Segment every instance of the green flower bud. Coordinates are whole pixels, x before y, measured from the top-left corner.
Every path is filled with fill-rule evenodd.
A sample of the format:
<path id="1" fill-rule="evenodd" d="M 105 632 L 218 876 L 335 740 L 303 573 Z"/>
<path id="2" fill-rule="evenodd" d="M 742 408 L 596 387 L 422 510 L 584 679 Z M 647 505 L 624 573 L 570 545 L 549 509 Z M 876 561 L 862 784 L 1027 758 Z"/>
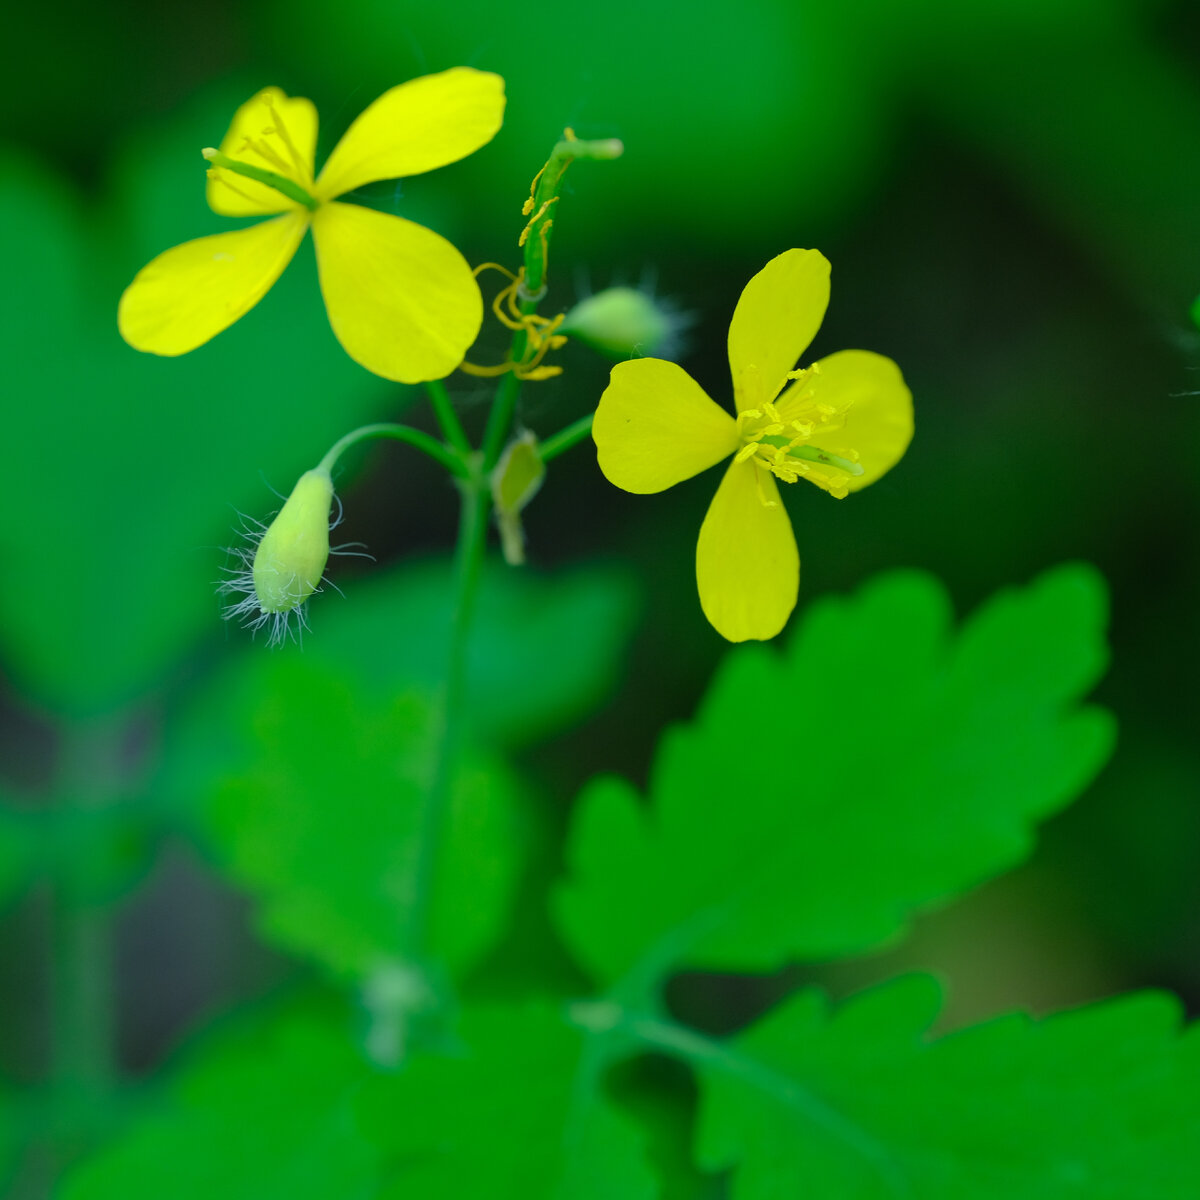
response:
<path id="1" fill-rule="evenodd" d="M 329 515 L 334 492 L 329 470 L 319 467 L 303 474 L 271 525 L 249 535 L 258 544 L 234 550 L 240 563 L 218 590 L 238 597 L 225 612 L 226 618 L 242 618 L 251 630 L 269 627 L 269 644 L 281 643 L 289 636 L 291 615 L 295 614 L 301 628 L 306 627 L 303 605 L 319 588 L 329 554 Z"/>
<path id="2" fill-rule="evenodd" d="M 679 331 L 686 323 L 678 314 L 646 292 L 628 287 L 619 286 L 606 289 L 583 300 L 567 313 L 559 331 L 585 342 L 606 356 L 619 361 L 635 357 L 659 357 L 673 344 Z"/>
<path id="3" fill-rule="evenodd" d="M 545 474 L 545 467 L 540 455 L 536 437 L 528 430 L 507 447 L 490 476 L 490 483 L 498 527 L 501 535 L 502 550 L 507 564 L 518 565 L 524 563 L 524 536 L 519 514 L 539 490 Z"/>
<path id="4" fill-rule="evenodd" d="M 313 469 L 301 476 L 288 499 L 261 539 L 254 557 L 252 570 L 255 590 L 262 613 L 286 613 L 300 606 L 319 586 L 329 554 L 329 516 L 333 495 L 332 481 L 327 471 Z"/>

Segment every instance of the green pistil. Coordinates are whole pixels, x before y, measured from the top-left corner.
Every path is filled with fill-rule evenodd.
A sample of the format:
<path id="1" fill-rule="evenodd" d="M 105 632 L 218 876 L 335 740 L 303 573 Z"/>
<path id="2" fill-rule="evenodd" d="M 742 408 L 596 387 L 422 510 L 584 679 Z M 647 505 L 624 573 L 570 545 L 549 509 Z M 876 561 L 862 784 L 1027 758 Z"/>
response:
<path id="1" fill-rule="evenodd" d="M 778 435 L 766 435 L 760 441 L 778 448 L 787 449 L 788 456 L 835 467 L 846 472 L 852 476 L 861 476 L 865 472 L 861 464 L 833 454 L 811 445 L 801 445 L 789 447 L 789 439 Z"/>
<path id="2" fill-rule="evenodd" d="M 290 179 L 273 171 L 253 166 L 232 158 L 215 149 L 207 148 L 201 151 L 204 158 L 215 166 L 220 167 L 268 186 L 309 209 L 314 212 L 319 206 L 319 201 L 301 186 Z"/>

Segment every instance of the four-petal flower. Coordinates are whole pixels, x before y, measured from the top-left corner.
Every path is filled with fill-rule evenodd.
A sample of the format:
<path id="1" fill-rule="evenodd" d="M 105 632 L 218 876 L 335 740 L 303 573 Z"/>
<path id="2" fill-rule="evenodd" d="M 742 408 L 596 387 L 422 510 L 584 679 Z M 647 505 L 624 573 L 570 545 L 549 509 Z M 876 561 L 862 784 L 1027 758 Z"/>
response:
<path id="1" fill-rule="evenodd" d="M 775 481 L 806 479 L 839 498 L 877 481 L 902 457 L 912 437 L 912 398 L 894 361 L 861 349 L 838 352 L 801 371 L 792 369 L 820 326 L 829 300 L 829 263 L 818 251 L 793 249 L 773 259 L 745 287 L 730 325 L 728 343 L 737 419 L 713 401 L 678 365 L 651 357 L 617 365 L 596 411 L 593 430 L 601 471 L 616 486 L 633 493 L 657 493 L 733 455 L 701 528 L 696 555 L 697 583 L 703 611 L 715 629 L 730 641 L 772 638 L 782 629 L 796 603 L 800 562 L 794 536 Z"/>
<path id="2" fill-rule="evenodd" d="M 219 150 L 204 152 L 211 164 L 207 200 L 216 213 L 232 216 L 266 216 L 272 218 L 249 228 L 193 240 L 162 253 L 140 271 L 122 297 L 118 317 L 121 334 L 136 349 L 172 357 L 198 348 L 249 311 L 277 280 L 312 226 L 323 295 L 333 330 L 348 354 L 375 374 L 408 384 L 443 377 L 455 369 L 478 333 L 483 313 L 479 288 L 466 260 L 446 239 L 417 223 L 336 199 L 369 182 L 423 173 L 459 160 L 486 144 L 500 127 L 504 106 L 503 80 L 496 74 L 456 68 L 393 87 L 358 116 L 314 180 L 317 116 L 313 103 L 270 87 L 240 107 Z"/>

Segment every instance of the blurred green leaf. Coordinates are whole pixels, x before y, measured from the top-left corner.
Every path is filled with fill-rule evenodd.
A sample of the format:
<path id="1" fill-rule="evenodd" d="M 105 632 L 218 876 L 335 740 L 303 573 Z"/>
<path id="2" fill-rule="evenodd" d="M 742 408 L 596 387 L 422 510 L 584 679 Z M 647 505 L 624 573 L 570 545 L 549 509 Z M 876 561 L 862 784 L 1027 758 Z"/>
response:
<path id="1" fill-rule="evenodd" d="M 21 891 L 35 865 L 39 849 L 39 841 L 34 824 L 0 808 L 0 906 L 5 905 Z M 0 805 L 5 801 L 0 795 Z"/>
<path id="2" fill-rule="evenodd" d="M 493 558 L 486 566 L 468 653 L 467 695 L 473 734 L 485 744 L 514 747 L 535 743 L 571 727 L 601 702 L 615 686 L 624 649 L 633 631 L 638 606 L 636 588 L 628 573 L 610 566 L 593 565 L 549 573 L 530 568 L 512 569 Z M 385 689 L 410 684 L 437 690 L 445 677 L 453 602 L 453 580 L 449 558 L 408 563 L 386 575 L 353 583 L 344 604 L 330 597 L 319 617 L 316 635 L 306 641 L 303 655 L 351 665 L 367 682 Z M 299 647 L 288 647 L 284 656 L 299 656 Z"/>
<path id="3" fill-rule="evenodd" d="M 0 650 L 23 687 L 59 711 L 93 711 L 137 695 L 201 633 L 216 629 L 217 604 L 212 591 L 237 506 L 256 513 L 269 506 L 260 471 L 284 491 L 347 428 L 380 411 L 389 387 L 361 370 L 340 349 L 327 325 L 308 247 L 257 308 L 207 346 L 176 360 L 140 354 L 124 344 L 115 330 L 120 291 L 149 257 L 172 243 L 146 239 L 145 227 L 172 229 L 178 241 L 230 226 L 204 212 L 203 166 L 196 149 L 220 136 L 230 116 L 224 105 L 203 119 L 187 115 L 158 135 L 142 139 L 123 176 L 115 210 L 135 223 L 130 234 L 115 220 L 103 225 L 62 183 L 24 159 L 0 152 L 0 250 L 11 285 L 0 292 L 0 336 L 6 372 L 5 436 L 0 441 L 0 466 L 21 510 L 5 526 L 0 615 Z"/>
<path id="4" fill-rule="evenodd" d="M 301 1010 L 272 1021 L 254 1021 L 249 1029 L 210 1040 L 179 1079 L 165 1110 L 142 1121 L 131 1132 L 74 1171 L 60 1191 L 62 1200 L 135 1200 L 169 1196 L 177 1200 L 260 1200 L 285 1196 L 292 1200 L 365 1200 L 376 1195 L 379 1156 L 360 1131 L 353 1109 L 354 1096 L 370 1073 L 347 1031 L 329 1013 Z"/>
<path id="5" fill-rule="evenodd" d="M 367 100 L 405 79 L 465 62 L 504 75 L 509 99 L 504 128 L 492 146 L 468 165 L 473 219 L 494 238 L 509 237 L 530 180 L 564 126 L 574 126 L 582 136 L 620 135 L 628 147 L 623 161 L 589 172 L 578 202 L 559 215 L 562 227 L 595 247 L 645 232 L 614 231 L 610 212 L 635 198 L 650 229 L 666 229 L 729 246 L 756 242 L 764 226 L 803 228 L 808 221 L 839 219 L 856 190 L 885 163 L 891 110 L 880 100 L 888 61 L 875 53 L 860 23 L 846 20 L 839 6 L 777 0 L 728 6 L 710 21 L 686 21 L 675 7 L 611 0 L 601 9 L 560 7 L 553 22 L 517 21 L 485 0 L 460 0 L 452 22 L 434 7 L 397 6 L 382 0 L 355 0 L 335 6 L 324 0 L 274 0 L 261 20 L 273 43 L 308 72 L 320 72 L 329 95 Z M 358 111 L 354 102 L 329 117 L 345 123 Z M 449 176 L 441 173 L 416 189 L 446 187 Z M 816 172 L 820 187 L 797 183 Z M 752 194 L 753 220 L 746 216 Z"/>
<path id="6" fill-rule="evenodd" d="M 264 658 L 234 722 L 246 742 L 247 762 L 216 785 L 210 830 L 229 863 L 234 880 L 251 890 L 261 902 L 259 924 L 266 937 L 296 952 L 313 956 L 336 973 L 361 977 L 410 952 L 421 811 L 434 767 L 438 718 L 428 698 L 417 692 L 377 696 L 346 672 L 303 658 Z M 504 930 L 519 867 L 518 783 L 499 761 L 469 756 L 458 765 L 435 881 L 430 939 L 435 957 L 460 972 L 476 962 Z"/>
<path id="7" fill-rule="evenodd" d="M 464 1046 L 456 1058 L 417 1057 L 400 1074 L 378 1078 L 365 1092 L 359 1109 L 364 1125 L 388 1156 L 388 1182 L 379 1200 L 418 1200 L 456 1196 L 487 1196 L 491 1200 L 647 1200 L 656 1193 L 638 1130 L 603 1093 L 597 1070 L 588 1060 L 584 1037 L 566 1024 L 560 1011 L 548 1005 L 530 1004 L 524 1007 L 476 1009 L 465 1011 L 461 1030 Z"/>
<path id="8" fill-rule="evenodd" d="M 947 596 L 933 577 L 908 572 L 883 576 L 854 597 L 815 603 L 783 652 L 761 645 L 730 652 L 693 724 L 667 731 L 651 772 L 649 808 L 624 779 L 595 779 L 582 796 L 569 848 L 571 878 L 557 898 L 560 925 L 579 960 L 604 981 L 632 971 L 657 975 L 682 965 L 764 972 L 795 958 L 829 958 L 864 950 L 898 934 L 913 911 L 941 901 L 1021 861 L 1031 849 L 1031 826 L 1075 797 L 1107 759 L 1114 727 L 1106 711 L 1076 706 L 1104 669 L 1105 588 L 1097 573 L 1082 565 L 1049 572 L 1027 588 L 1000 593 L 953 636 Z"/>
<path id="9" fill-rule="evenodd" d="M 698 1161 L 712 1171 L 736 1168 L 731 1196 L 744 1200 L 800 1195 L 881 1200 L 915 1196 L 925 1200 L 1068 1200 L 1191 1200 L 1200 1168 L 1200 1037 L 1195 1026 L 1179 1037 L 1179 1003 L 1163 993 L 1135 995 L 1034 1022 L 1020 1015 L 1006 1017 L 930 1042 L 927 1032 L 939 1009 L 938 986 L 928 977 L 911 975 L 860 995 L 830 1015 L 819 991 L 801 992 L 728 1044 L 730 1051 L 701 1069 L 702 1101 L 697 1133 Z"/>
<path id="10" fill-rule="evenodd" d="M 325 594 L 312 616 L 313 632 L 301 646 L 293 644 L 267 651 L 259 647 L 228 662 L 195 693 L 165 731 L 164 757 L 155 790 L 184 809 L 196 806 L 240 750 L 237 711 L 261 685 L 270 663 L 293 661 L 317 665 L 354 677 L 363 689 L 382 699 L 407 689 L 433 694 L 441 687 L 446 669 L 452 609 L 451 565 L 448 558 L 413 562 L 348 584 L 346 598 Z M 622 649 L 632 632 L 637 609 L 635 588 L 626 574 L 600 565 L 552 573 L 510 569 L 495 561 L 486 566 L 468 656 L 467 702 L 473 738 L 482 744 L 514 747 L 545 738 L 568 727 L 601 702 L 616 684 Z"/>

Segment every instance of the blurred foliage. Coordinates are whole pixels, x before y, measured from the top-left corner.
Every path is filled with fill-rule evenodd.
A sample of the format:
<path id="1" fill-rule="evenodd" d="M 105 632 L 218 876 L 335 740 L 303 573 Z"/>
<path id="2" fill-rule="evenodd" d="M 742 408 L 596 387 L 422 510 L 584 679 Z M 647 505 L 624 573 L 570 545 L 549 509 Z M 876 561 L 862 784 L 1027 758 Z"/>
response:
<path id="1" fill-rule="evenodd" d="M 128 1139 L 75 1174 L 62 1191 L 64 1200 L 110 1200 L 121 1195 L 170 1193 L 181 1198 L 221 1196 L 236 1200 L 273 1196 L 317 1199 L 335 1194 L 353 1198 L 373 1195 L 380 1153 L 358 1130 L 352 1106 L 367 1073 L 360 1056 L 327 1004 L 299 1001 L 279 1012 L 244 1021 L 244 1027 L 212 1038 L 176 1082 L 171 1109 L 144 1121 Z"/>
<path id="2" fill-rule="evenodd" d="M 273 671 L 255 711 L 239 725 L 251 735 L 252 763 L 219 786 L 214 799 L 213 836 L 225 850 L 231 878 L 261 896 L 263 936 L 293 950 L 309 953 L 336 972 L 360 976 L 406 954 L 410 947 L 409 927 L 417 896 L 421 800 L 432 773 L 437 713 L 420 695 L 402 694 L 380 706 L 365 704 L 346 679 L 294 662 Z M 507 920 L 509 898 L 519 864 L 515 806 L 518 787 L 499 762 L 462 761 L 454 779 L 447 837 L 436 865 L 432 944 L 438 959 L 460 970 L 487 949 Z"/>
<path id="3" fill-rule="evenodd" d="M 767 1197 L 817 1179 L 829 1195 L 1090 1194 L 1176 1196 L 1195 1167 L 1196 1114 L 1186 1085 L 1197 1040 L 1175 1043 L 1176 1007 L 1151 996 L 1067 1014 L 1038 1027 L 1012 1018 L 928 1044 L 924 1033 L 938 1010 L 937 988 L 917 976 L 865 994 L 828 1017 L 818 991 L 800 992 L 725 1043 L 662 1019 L 659 993 L 669 974 L 689 960 L 758 970 L 798 954 L 853 954 L 895 931 L 910 911 L 1014 864 L 1033 848 L 1027 827 L 1076 795 L 1108 755 L 1112 728 L 1102 710 L 1076 707 L 1103 667 L 1104 588 L 1091 570 L 1069 566 L 992 600 L 950 641 L 946 593 L 928 576 L 886 576 L 849 601 L 825 601 L 809 610 L 785 651 L 740 646 L 714 681 L 695 725 L 669 732 L 644 819 L 625 806 L 621 839 L 599 819 L 596 784 L 574 820 L 571 884 L 561 908 L 571 949 L 611 984 L 601 999 L 466 1006 L 443 1040 L 393 1070 L 370 1031 L 355 1059 L 336 1004 L 320 1019 L 274 1014 L 253 1035 L 215 1041 L 179 1079 L 171 1105 L 79 1170 L 64 1192 L 70 1199 L 154 1196 L 179 1172 L 229 1194 L 310 1192 L 311 1178 L 352 1195 L 436 1196 L 468 1185 L 501 1196 L 657 1196 L 646 1137 L 605 1083 L 612 1064 L 649 1050 L 677 1056 L 696 1070 L 702 1091 L 695 1160 L 704 1172 L 735 1167 L 734 1196 Z M 270 666 L 275 700 L 257 713 L 262 759 L 219 800 L 219 837 L 252 864 L 270 862 L 292 920 L 266 920 L 263 935 L 353 969 L 393 953 L 392 922 L 407 910 L 394 873 L 422 798 L 393 774 L 421 762 L 422 705 L 400 699 L 404 719 L 381 738 L 348 684 L 323 665 L 284 659 Z M 442 883 L 503 920 L 503 902 L 487 882 L 503 836 L 468 841 L 511 784 L 494 766 L 489 780 L 453 818 Z M 796 739 L 826 728 L 802 707 L 806 683 L 816 699 L 869 664 L 874 687 L 842 692 L 853 743 L 829 742 L 826 762 L 863 776 L 852 805 L 827 785 L 793 794 L 788 782 L 812 783 Z M 245 1110 L 267 1080 L 282 1087 L 297 1120 L 247 1141 Z M 476 910 L 454 904 L 441 955 L 453 963 L 455 933 L 467 939 Z M 783 776 L 755 779 L 738 750 L 746 750 L 781 758 Z M 353 764 L 330 776 L 331 744 L 349 748 Z M 777 743 L 759 729 L 783 712 L 787 723 Z M 352 821 L 331 794 L 345 790 L 358 804 Z M 369 877 L 376 888 L 366 908 L 358 891 Z M 658 833 L 648 845 L 640 819 Z"/>
<path id="4" fill-rule="evenodd" d="M 116 337 L 110 229 L 94 215 L 84 216 L 59 183 L 11 155 L 0 164 L 0 236 L 4 256 L 27 284 L 0 296 L 0 322 L 21 356 L 9 358 L 8 386 L 23 402 L 10 408 L 1 451 L 4 474 L 34 518 L 7 526 L 5 556 L 8 577 L 36 581 L 35 591 L 7 586 L 0 596 L 0 640 L 15 680 L 39 702 L 63 712 L 92 712 L 141 696 L 202 633 L 213 629 L 216 547 L 229 538 L 235 507 L 261 512 L 268 494 L 256 478 L 266 465 L 284 490 L 347 425 L 381 411 L 383 391 L 347 360 L 327 329 L 314 279 L 291 278 L 242 324 L 196 353 L 196 363 L 180 373 L 171 361 L 133 353 Z M 159 161 L 174 158 L 179 135 L 145 148 L 140 170 L 163 187 Z M 169 193 L 158 201 L 170 210 L 180 193 Z"/>
<path id="5" fill-rule="evenodd" d="M 65 4 L 10 14 L 0 74 L 0 335 L 8 400 L 0 457 L 12 495 L 0 560 L 0 730 L 3 1073 L 29 1086 L 0 1097 L 0 1182 L 15 1162 L 14 1200 L 42 1200 L 80 1152 L 128 1129 L 70 1176 L 68 1197 L 446 1194 L 468 1181 L 501 1195 L 597 1194 L 752 1197 L 797 1189 L 882 1196 L 889 1170 L 923 1195 L 1185 1196 L 1196 1173 L 1195 1032 L 1179 1041 L 1167 1002 L 1138 997 L 1031 1024 L 1012 1018 L 932 1041 L 929 982 L 892 982 L 831 1009 L 788 968 L 770 977 L 669 975 L 681 963 L 755 972 L 824 953 L 857 957 L 805 969 L 855 986 L 915 966 L 949 977 L 953 1022 L 1148 982 L 1200 997 L 1194 669 L 1200 565 L 1187 551 L 1200 510 L 1199 336 L 1187 313 L 1200 285 L 1194 197 L 1200 188 L 1200 19 L 1181 0 L 877 0 L 638 5 L 517 13 L 467 0 L 448 9 L 372 0 Z M 378 450 L 341 478 L 347 540 L 366 542 L 386 569 L 333 565 L 347 598 L 320 597 L 307 644 L 272 655 L 220 623 L 212 587 L 240 512 L 261 519 L 337 436 L 415 400 L 354 368 L 330 335 L 307 246 L 264 303 L 208 346 L 178 361 L 134 355 L 115 334 L 115 299 L 137 269 L 166 246 L 231 226 L 205 207 L 198 148 L 218 141 L 235 106 L 267 82 L 315 99 L 323 115 L 319 157 L 367 100 L 401 79 L 464 62 L 503 73 L 511 103 L 495 144 L 437 176 L 371 188 L 357 199 L 428 223 L 478 260 L 513 261 L 529 179 L 564 126 L 627 143 L 612 169 L 567 176 L 548 303 L 565 309 L 592 287 L 647 279 L 698 317 L 687 366 L 716 395 L 725 395 L 724 333 L 738 288 L 765 259 L 793 244 L 829 252 L 838 299 L 817 346 L 873 345 L 899 360 L 918 400 L 918 436 L 901 472 L 848 504 L 790 494 L 811 609 L 786 649 L 723 650 L 694 603 L 695 512 L 708 479 L 643 503 L 607 487 L 583 448 L 556 462 L 524 518 L 534 570 L 489 572 L 472 649 L 468 748 L 457 778 L 471 818 L 444 846 L 440 944 L 460 978 L 462 1017 L 398 1074 L 409 983 L 397 962 L 412 821 L 446 661 L 448 569 L 425 556 L 453 540 L 453 491 L 401 450 Z M 1121 717 L 1121 743 L 1085 803 L 1059 814 L 1109 753 L 1104 712 L 1076 705 L 1103 667 L 1095 575 L 1070 567 L 987 604 L 954 635 L 945 614 L 1067 558 L 1094 560 L 1113 589 L 1113 668 L 1099 699 Z M 715 904 L 720 930 L 643 978 L 641 1014 L 585 993 L 580 964 L 607 978 L 665 927 Z M 607 369 L 569 345 L 564 378 L 525 392 L 518 415 L 542 437 L 593 406 Z M 1034 854 L 1033 826 L 1045 831 L 1031 866 L 934 917 L 891 955 L 860 958 L 920 913 Z M 718 1042 L 663 1016 L 662 983 L 718 1028 L 745 1030 Z M 245 1008 L 271 982 L 301 985 L 316 967 L 339 989 Z M 481 425 L 486 387 L 452 378 L 450 392 L 470 429 Z M 881 577 L 852 599 L 819 600 L 889 567 L 933 571 Z M 157 1063 L 192 1022 L 199 1028 L 176 1071 Z M 61 975 L 56 958 L 78 954 L 110 976 Z M 601 770 L 574 813 L 553 802 Z M 553 885 L 565 822 L 570 875 Z M 578 561 L 603 549 L 626 571 Z M 91 1010 L 95 1045 L 69 1024 Z M 113 942 L 85 941 L 114 920 Z"/>

